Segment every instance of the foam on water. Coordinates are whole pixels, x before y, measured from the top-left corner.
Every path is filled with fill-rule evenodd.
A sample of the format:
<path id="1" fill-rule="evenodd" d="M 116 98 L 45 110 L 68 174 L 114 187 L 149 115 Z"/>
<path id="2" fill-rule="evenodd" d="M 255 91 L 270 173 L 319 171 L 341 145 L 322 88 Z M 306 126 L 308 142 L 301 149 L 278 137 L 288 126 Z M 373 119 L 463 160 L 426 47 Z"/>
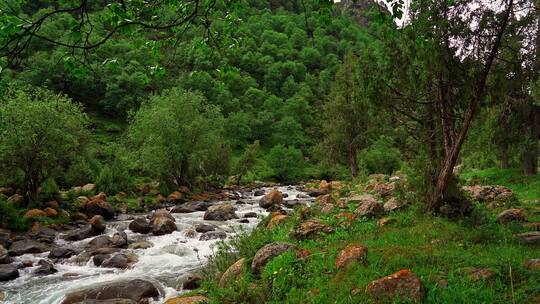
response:
<path id="1" fill-rule="evenodd" d="M 84 266 L 76 263 L 75 257 L 54 266 L 59 272 L 51 275 L 40 277 L 32 274 L 37 267 L 22 268 L 18 279 L 0 284 L 0 290 L 6 294 L 5 304 L 57 304 L 61 302 L 66 294 L 88 287 L 114 281 L 129 279 L 143 279 L 153 282 L 160 290 L 162 297 L 156 303 L 162 303 L 167 298 L 177 294 L 180 288 L 178 280 L 182 277 L 202 267 L 210 256 L 214 253 L 218 240 L 204 241 L 198 240 L 201 234 L 197 233 L 193 238 L 186 236 L 186 231 L 193 229 L 200 223 L 212 224 L 216 226 L 218 231 L 226 231 L 228 240 L 241 231 L 249 231 L 254 228 L 262 217 L 268 215 L 266 211 L 258 206 L 257 200 L 261 198 L 250 195 L 243 200 L 248 204 L 235 204 L 237 214 L 241 219 L 247 212 L 256 212 L 260 218 L 249 218 L 249 223 L 239 223 L 239 219 L 222 222 L 203 220 L 204 211 L 184 214 L 171 214 L 175 217 L 178 230 L 171 234 L 161 236 L 145 235 L 134 233 L 127 229 L 130 220 L 108 222 L 105 234 L 112 235 L 118 230 L 124 230 L 128 236 L 129 242 L 150 241 L 154 246 L 147 249 L 123 250 L 137 255 L 139 260 L 132 268 L 125 270 L 95 267 L 91 259 Z M 74 242 L 68 242 L 58 238 L 55 242 L 59 245 L 77 248 L 83 248 L 92 238 Z M 17 262 L 28 261 L 33 261 L 35 265 L 40 259 L 47 257 L 48 253 L 32 255 L 24 255 L 16 258 Z M 287 200 L 294 200 L 302 192 L 293 187 L 279 187 L 280 191 L 288 194 Z M 78 274 L 74 277 L 65 277 L 64 274 Z M 270 188 L 263 188 L 267 193 Z"/>

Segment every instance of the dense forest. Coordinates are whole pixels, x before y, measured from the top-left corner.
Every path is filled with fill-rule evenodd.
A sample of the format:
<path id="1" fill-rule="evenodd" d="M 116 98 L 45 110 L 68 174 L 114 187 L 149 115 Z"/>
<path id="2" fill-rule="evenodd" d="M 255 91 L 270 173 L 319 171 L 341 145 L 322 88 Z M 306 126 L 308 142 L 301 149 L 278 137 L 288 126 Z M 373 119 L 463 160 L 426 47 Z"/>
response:
<path id="1" fill-rule="evenodd" d="M 498 267 L 496 286 L 472 285 L 451 276 L 446 279 L 460 281 L 454 287 L 442 292 L 428 283 L 413 293 L 415 277 L 405 277 L 406 290 L 391 294 L 389 300 L 442 303 L 486 303 L 537 303 L 540 299 L 538 250 L 540 122 L 540 1 L 534 0 L 373 1 L 283 0 L 94 1 L 0 0 L 0 228 L 0 254 L 9 255 L 26 232 L 43 244 L 43 228 L 68 233 L 70 242 L 104 234 L 105 220 L 119 219 L 119 214 L 149 213 L 149 228 L 135 231 L 163 235 L 176 231 L 178 226 L 158 216 L 164 207 L 167 214 L 205 211 L 204 220 L 229 221 L 237 215 L 206 215 L 212 209 L 195 203 L 239 199 L 248 188 L 266 214 L 256 229 L 222 244 L 201 273 L 202 291 L 191 298 L 216 303 L 335 303 L 364 303 L 381 299 L 371 291 L 354 291 L 348 279 L 370 280 L 400 269 L 418 267 L 424 282 L 437 271 L 472 265 L 469 260 L 480 251 L 507 252 L 507 256 L 484 257 L 489 266 Z M 467 252 L 453 252 L 463 239 L 440 250 L 464 258 L 458 266 L 411 258 L 413 247 L 400 259 L 393 255 L 384 271 L 371 262 L 363 273 L 358 265 L 324 288 L 324 273 L 336 270 L 322 258 L 298 258 L 302 250 L 281 256 L 262 270 L 254 267 L 261 247 L 277 241 L 289 242 L 313 252 L 322 244 L 333 254 L 345 242 L 358 239 L 358 234 L 374 234 L 374 240 L 359 240 L 383 251 L 426 233 L 443 240 L 445 233 L 466 236 L 476 247 Z M 384 206 L 383 214 L 405 209 L 394 230 L 378 237 L 374 227 L 386 226 L 376 219 Z M 242 257 L 252 263 L 253 271 L 228 268 Z M 284 203 L 289 195 L 313 207 L 308 210 Z M 507 243 L 518 233 L 529 233 L 525 246 Z M 222 282 L 231 270 L 238 279 L 233 288 Z M 306 283 L 283 269 L 294 269 L 315 282 Z M 10 259 L 0 257 L 0 279 L 4 273 Z M 18 303 L 38 303 L 37 298 L 10 298 Z M 366 255 L 362 246 L 344 255 Z M 524 266 L 522 259 L 536 260 L 534 267 Z M 282 244 L 273 249 L 284 252 L 292 248 Z M 312 239 L 312 231 L 328 235 Z M 504 244 L 496 243 L 497 236 L 504 237 Z M 311 231 L 306 242 L 303 228 Z M 401 235 L 410 228 L 412 236 Z"/>

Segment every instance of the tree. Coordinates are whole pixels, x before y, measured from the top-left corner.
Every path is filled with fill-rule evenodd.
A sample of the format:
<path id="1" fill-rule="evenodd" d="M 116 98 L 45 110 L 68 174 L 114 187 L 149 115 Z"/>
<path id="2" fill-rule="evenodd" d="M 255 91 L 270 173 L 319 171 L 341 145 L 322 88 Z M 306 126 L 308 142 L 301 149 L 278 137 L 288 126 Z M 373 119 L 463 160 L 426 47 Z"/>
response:
<path id="1" fill-rule="evenodd" d="M 350 53 L 345 57 L 342 65 L 336 75 L 329 98 L 323 109 L 323 126 L 325 137 L 323 144 L 330 157 L 349 166 L 352 178 L 357 178 L 359 171 L 357 157 L 360 150 L 370 145 L 372 131 L 376 126 L 375 113 L 372 104 L 374 96 L 374 79 L 367 69 L 361 69 L 368 66 L 360 66 L 358 57 Z M 364 59 L 361 63 L 368 63 Z"/>
<path id="2" fill-rule="evenodd" d="M 141 169 L 170 187 L 175 185 L 201 186 L 206 179 L 216 175 L 227 175 L 227 166 L 216 166 L 216 161 L 222 164 L 228 164 L 228 158 L 223 138 L 224 128 L 224 119 L 218 107 L 207 104 L 202 95 L 176 88 L 168 90 L 159 95 L 155 95 L 142 105 L 138 112 L 132 116 L 130 125 L 127 132 L 128 145 L 133 152 L 136 167 Z"/>
<path id="3" fill-rule="evenodd" d="M 235 170 L 236 176 L 236 183 L 238 186 L 241 182 L 243 177 L 252 169 L 255 164 L 257 154 L 260 148 L 260 142 L 257 140 L 252 143 L 252 144 L 247 146 L 242 156 L 238 162 Z"/>
<path id="4" fill-rule="evenodd" d="M 47 90 L 39 88 L 27 88 L 25 89 L 14 89 L 7 92 L 0 101 L 0 175 L 10 177 L 18 174 L 22 174 L 22 181 L 19 185 L 26 196 L 27 201 L 36 200 L 39 188 L 46 179 L 52 178 L 57 170 L 67 170 L 78 155 L 82 155 L 87 147 L 89 138 L 87 117 L 83 112 L 81 106 L 62 95 L 53 93 Z"/>
<path id="5" fill-rule="evenodd" d="M 281 182 L 294 182 L 304 178 L 304 161 L 302 151 L 293 147 L 287 147 L 280 144 L 273 147 L 269 152 L 267 156 L 267 162 L 274 172 L 274 176 Z"/>

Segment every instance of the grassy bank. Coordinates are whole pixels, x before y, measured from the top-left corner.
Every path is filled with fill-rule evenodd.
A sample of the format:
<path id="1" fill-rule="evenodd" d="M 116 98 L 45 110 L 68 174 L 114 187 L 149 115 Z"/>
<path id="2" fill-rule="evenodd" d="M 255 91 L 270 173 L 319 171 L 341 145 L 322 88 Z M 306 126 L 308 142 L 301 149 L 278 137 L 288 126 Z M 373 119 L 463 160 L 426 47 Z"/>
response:
<path id="1" fill-rule="evenodd" d="M 255 231 L 236 240 L 229 245 L 223 245 L 206 271 L 206 280 L 199 292 L 205 293 L 213 303 L 373 303 L 366 290 L 367 283 L 403 269 L 410 269 L 420 277 L 427 290 L 426 303 L 538 303 L 540 299 L 540 272 L 531 270 L 525 265 L 529 259 L 540 258 L 538 247 L 520 244 L 513 238 L 513 234 L 526 231 L 522 224 L 515 223 L 504 225 L 496 223 L 495 217 L 503 209 L 489 210 L 483 205 L 477 204 L 474 214 L 469 218 L 461 220 L 452 220 L 424 215 L 419 204 L 413 204 L 404 210 L 388 214 L 393 222 L 383 226 L 379 225 L 377 219 L 355 219 L 350 222 L 337 216 L 341 211 L 336 208 L 333 212 L 325 213 L 310 211 L 309 216 L 298 209 L 275 229 L 267 229 L 264 221 Z M 290 251 L 271 260 L 258 275 L 252 273 L 249 266 L 257 250 L 266 244 L 277 241 L 289 242 L 308 252 L 307 258 L 299 259 L 296 251 Z M 333 233 L 319 235 L 316 239 L 298 240 L 290 233 L 307 218 L 316 218 L 334 229 Z M 335 263 L 337 254 L 349 244 L 362 244 L 368 248 L 366 263 L 356 263 L 345 269 L 337 269 Z M 243 274 L 223 287 L 218 284 L 220 275 L 239 258 L 246 258 Z M 471 268 L 480 269 L 488 274 L 478 279 L 471 273 Z M 525 194 L 516 190 L 520 196 Z"/>

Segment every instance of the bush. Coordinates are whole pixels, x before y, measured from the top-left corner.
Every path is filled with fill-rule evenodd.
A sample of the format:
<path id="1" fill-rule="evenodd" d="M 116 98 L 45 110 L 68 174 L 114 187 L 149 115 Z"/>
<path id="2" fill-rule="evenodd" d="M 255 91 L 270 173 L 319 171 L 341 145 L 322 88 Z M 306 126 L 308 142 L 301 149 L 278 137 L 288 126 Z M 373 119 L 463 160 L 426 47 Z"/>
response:
<path id="1" fill-rule="evenodd" d="M 60 190 L 57 184 L 54 179 L 50 178 L 49 178 L 42 184 L 40 193 L 39 197 L 41 202 L 56 201 L 60 200 Z"/>
<path id="2" fill-rule="evenodd" d="M 380 173 L 387 174 L 391 174 L 399 169 L 401 165 L 401 154 L 399 150 L 393 146 L 394 142 L 390 137 L 382 136 L 368 148 L 360 152 L 359 159 L 361 166 L 366 168 L 369 174 Z"/>
<path id="3" fill-rule="evenodd" d="M 24 214 L 25 210 L 16 208 L 14 205 L 7 202 L 1 199 L 0 200 L 0 227 L 3 228 L 18 231 L 24 231 L 29 229 L 30 223 L 24 218 Z"/>
<path id="4" fill-rule="evenodd" d="M 273 175 L 279 182 L 295 182 L 301 180 L 305 176 L 304 167 L 304 161 L 302 151 L 293 147 L 286 147 L 282 145 L 276 145 L 268 152 L 267 159 L 268 164 L 273 171 Z"/>
<path id="5" fill-rule="evenodd" d="M 101 170 L 97 178 L 96 179 L 96 186 L 98 191 L 100 192 L 104 192 L 107 194 L 113 194 L 117 192 L 117 190 L 115 186 L 114 181 L 113 173 L 109 166 L 105 165 Z"/>

